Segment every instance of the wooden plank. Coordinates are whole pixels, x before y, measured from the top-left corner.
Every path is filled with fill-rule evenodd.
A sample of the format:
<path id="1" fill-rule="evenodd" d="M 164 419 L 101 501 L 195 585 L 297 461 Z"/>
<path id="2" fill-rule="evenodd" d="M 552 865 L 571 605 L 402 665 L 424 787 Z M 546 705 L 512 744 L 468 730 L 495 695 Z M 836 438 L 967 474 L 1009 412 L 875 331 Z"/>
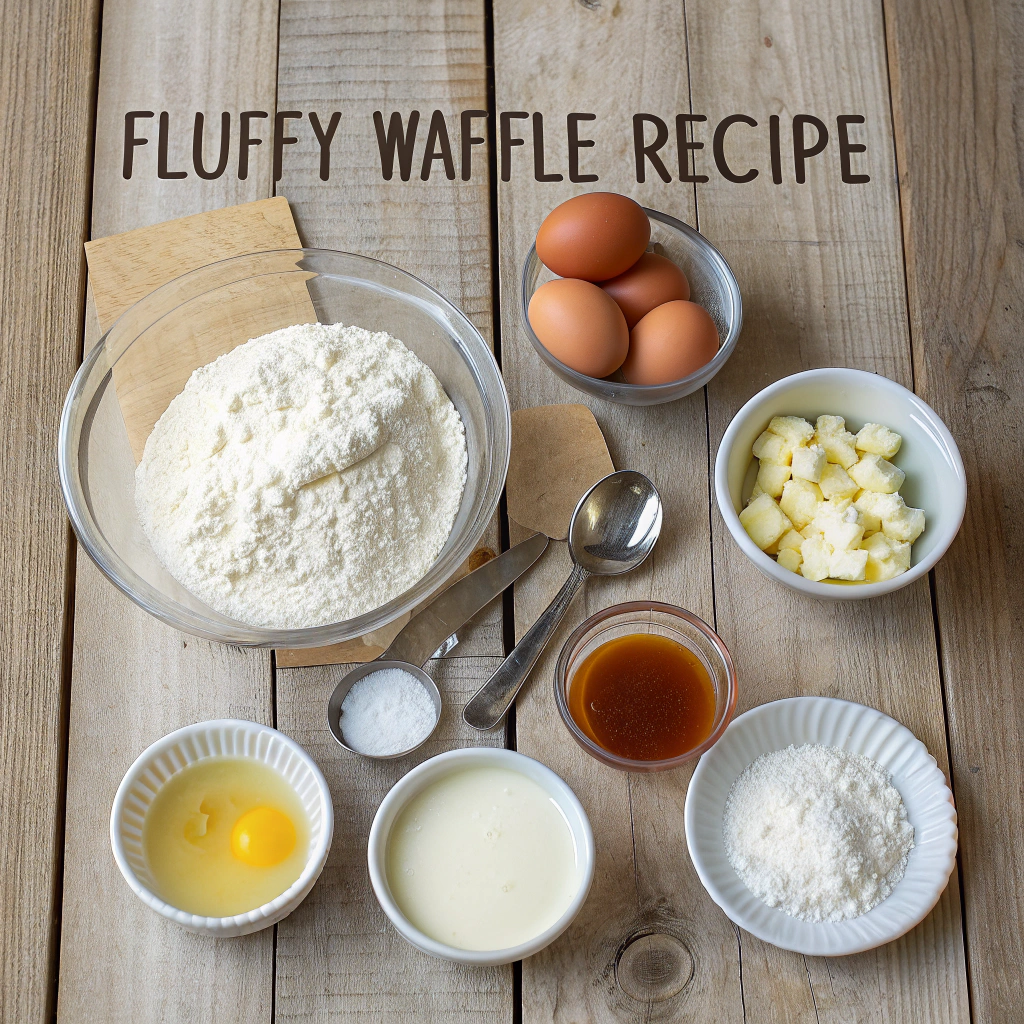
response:
<path id="1" fill-rule="evenodd" d="M 475 969 L 436 960 L 409 946 L 391 926 L 373 895 L 367 870 L 366 845 L 373 816 L 388 790 L 414 765 L 445 750 L 476 745 L 503 745 L 503 734 L 494 734 L 482 740 L 462 723 L 462 707 L 500 662 L 500 657 L 455 657 L 428 663 L 427 670 L 438 684 L 444 706 L 436 735 L 416 754 L 396 762 L 368 760 L 342 750 L 326 728 L 326 704 L 345 667 L 277 670 L 279 725 L 311 754 L 323 770 L 334 800 L 335 838 L 324 873 L 302 906 L 278 926 L 275 1015 L 276 1021 L 379 1021 L 398 1024 L 437 1020 L 459 1024 L 511 1021 L 511 971 L 507 967 Z"/>
<path id="2" fill-rule="evenodd" d="M 443 110 L 458 160 L 458 111 L 486 108 L 484 12 L 481 0 L 424 4 L 411 0 L 389 0 L 372 6 L 326 5 L 310 0 L 283 0 L 278 108 L 317 112 L 323 125 L 338 109 L 343 113 L 332 148 L 331 181 L 320 179 L 320 154 L 311 134 L 297 132 L 278 190 L 289 197 L 306 244 L 357 252 L 396 264 L 437 288 L 465 312 L 488 340 L 491 336 L 490 210 L 485 154 L 476 146 L 471 181 L 447 180 L 438 161 L 426 182 L 419 175 L 431 112 Z M 477 971 L 460 970 L 416 952 L 390 929 L 369 889 L 364 847 L 371 819 L 384 793 L 412 764 L 383 765 L 344 755 L 325 730 L 326 701 L 343 668 L 278 671 L 278 719 L 280 727 L 306 745 L 324 768 L 335 801 L 336 838 L 325 874 L 305 905 L 279 927 L 276 1008 L 277 1020 L 467 1021 L 512 1019 L 512 971 L 508 967 Z M 460 705 L 495 667 L 502 652 L 500 602 L 496 602 L 463 631 L 454 656 L 433 668 L 447 704 L 440 732 L 421 756 L 482 740 L 462 723 Z M 372 115 L 381 109 L 386 125 L 393 110 L 407 118 L 413 108 L 422 112 L 411 180 L 383 180 Z M 496 523 L 482 543 L 498 550 Z M 501 745 L 503 735 L 486 740 Z"/>
<path id="3" fill-rule="evenodd" d="M 1018 426 L 1024 413 L 1024 350 L 1021 345 L 1024 304 L 1024 195 L 1020 175 L 1023 126 L 1018 98 L 1024 79 L 1019 54 L 1024 15 L 1017 5 L 972 1 L 886 4 L 898 168 L 900 176 L 916 389 L 946 420 L 961 449 L 968 476 L 968 508 L 960 535 L 933 573 L 948 713 L 953 782 L 959 812 L 966 929 L 974 1020 L 986 1024 L 1019 1019 L 1024 998 L 1024 865 L 1018 855 L 1024 799 L 1019 777 L 1024 750 L 1024 651 L 1019 628 L 1024 606 L 1019 580 L 1024 569 L 1024 484 Z"/>
<path id="4" fill-rule="evenodd" d="M 589 581 L 516 703 L 517 749 L 543 760 L 567 780 L 582 801 L 594 826 L 598 861 L 594 888 L 576 923 L 555 944 L 523 964 L 523 1021 L 742 1020 L 740 973 L 734 929 L 705 894 L 686 856 L 682 811 L 690 770 L 631 777 L 597 765 L 570 740 L 553 706 L 551 681 L 555 657 L 568 632 L 588 614 L 617 601 L 652 597 L 683 605 L 710 621 L 713 617 L 705 403 L 701 392 L 672 405 L 643 409 L 610 405 L 581 396 L 544 368 L 523 333 L 518 295 L 522 263 L 545 213 L 572 194 L 595 189 L 619 191 L 691 223 L 694 219 L 692 186 L 664 185 L 658 177 L 637 185 L 631 150 L 633 113 L 646 112 L 669 118 L 689 108 L 685 33 L 679 9 L 664 5 L 614 4 L 525 5 L 502 1 L 494 9 L 496 100 L 498 110 L 542 111 L 548 135 L 545 148 L 546 170 L 566 176 L 564 182 L 534 182 L 530 121 L 516 124 L 528 144 L 514 150 L 509 183 L 499 183 L 499 240 L 503 367 L 514 408 L 550 403 L 583 401 L 595 412 L 616 467 L 638 469 L 653 478 L 665 501 L 665 527 L 654 553 L 641 569 L 623 578 Z M 520 634 L 532 623 L 569 572 L 566 545 L 556 544 L 515 592 L 516 631 Z M 570 112 L 591 112 L 598 120 L 582 125 L 596 146 L 582 151 L 582 171 L 599 174 L 598 183 L 569 183 L 564 116 Z M 657 1003 L 625 979 L 620 955 L 628 946 L 637 978 L 647 970 L 676 972 L 683 988 Z"/>
<path id="5" fill-rule="evenodd" d="M 26 3 L 0 2 L 0 108 L 8 113 L 0 127 L 0 178 L 4 183 L 4 200 L 0 207 L 0 364 L 3 368 L 3 416 L 0 420 L 0 477 L 4 493 L 0 545 L 0 808 L 0 1020 L 39 1024 L 52 1018 L 60 904 L 59 890 L 66 707 L 64 646 L 69 610 L 68 578 L 74 563 L 54 466 L 58 412 L 80 356 L 76 325 L 82 321 L 85 273 L 80 247 L 87 231 L 91 110 L 94 104 L 99 4 L 96 0 Z"/>
<path id="6" fill-rule="evenodd" d="M 841 0 L 813 5 L 780 2 L 768 12 L 756 1 L 722 6 L 702 0 L 687 5 L 694 110 L 709 116 L 706 141 L 721 117 L 748 110 L 761 125 L 734 129 L 726 153 L 734 168 L 759 167 L 756 181 L 732 185 L 717 174 L 707 152 L 702 163 L 711 180 L 697 190 L 700 227 L 731 262 L 744 291 L 745 329 L 736 354 L 708 388 L 712 450 L 740 405 L 771 380 L 817 365 L 850 365 L 871 369 L 908 385 L 912 382 L 881 8 Z M 797 692 L 841 696 L 880 708 L 909 726 L 946 768 L 944 718 L 928 586 L 924 580 L 883 600 L 851 604 L 808 601 L 760 576 L 728 535 L 716 510 L 713 517 L 716 609 L 719 630 L 734 654 L 741 683 L 740 710 Z M 956 877 L 934 913 L 905 938 L 869 954 L 821 963 L 775 951 L 744 934 L 741 938 L 746 1019 L 775 1021 L 781 1004 L 789 1019 L 940 1021 L 969 1019 Z M 838 154 L 833 148 L 808 165 L 806 184 L 793 181 L 791 116 L 800 111 L 827 120 L 835 146 L 837 114 L 862 114 L 867 122 L 850 133 L 869 148 L 854 158 L 854 170 L 871 176 L 869 183 L 843 183 Z M 769 170 L 768 114 L 782 114 L 783 183 L 775 186 Z"/>
<path id="7" fill-rule="evenodd" d="M 150 741 L 189 722 L 225 715 L 270 723 L 272 719 L 270 656 L 267 652 L 233 649 L 186 637 L 156 621 L 115 591 L 84 556 L 78 562 L 69 754 L 64 904 L 58 1019 L 76 1022 L 99 1021 L 267 1021 L 271 1020 L 273 935 L 271 930 L 225 943 L 194 936 L 155 916 L 137 900 L 120 877 L 109 850 L 108 815 L 115 790 L 130 763 Z M 194 111 L 274 109 L 277 4 L 190 0 L 173 8 L 146 0 L 115 0 L 104 5 L 95 166 L 92 233 L 95 238 L 271 194 L 271 146 L 256 148 L 246 182 L 230 174 L 214 181 L 157 179 L 155 171 L 155 130 L 150 129 L 149 166 L 139 157 L 131 181 L 122 179 L 123 116 L 130 109 L 166 110 L 180 131 L 171 135 L 170 166 L 184 165 Z"/>

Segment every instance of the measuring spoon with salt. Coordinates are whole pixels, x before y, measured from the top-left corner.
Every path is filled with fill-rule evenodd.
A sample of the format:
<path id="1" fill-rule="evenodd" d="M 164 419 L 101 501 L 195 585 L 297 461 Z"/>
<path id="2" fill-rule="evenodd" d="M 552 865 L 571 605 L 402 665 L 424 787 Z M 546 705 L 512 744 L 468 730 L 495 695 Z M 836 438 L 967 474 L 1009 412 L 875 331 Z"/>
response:
<path id="1" fill-rule="evenodd" d="M 433 655 L 446 653 L 454 644 L 449 642 L 458 629 L 520 577 L 544 553 L 549 539 L 542 534 L 537 534 L 507 550 L 449 587 L 411 618 L 384 652 L 376 659 L 352 670 L 343 677 L 334 689 L 328 704 L 328 725 L 336 741 L 346 749 L 365 757 L 384 760 L 405 757 L 427 741 L 434 729 L 412 748 L 387 755 L 373 755 L 354 750 L 345 741 L 341 725 L 341 707 L 352 686 L 360 679 L 380 670 L 394 668 L 409 673 L 425 687 L 435 706 L 435 729 L 440 717 L 441 699 L 438 687 L 422 667 Z"/>

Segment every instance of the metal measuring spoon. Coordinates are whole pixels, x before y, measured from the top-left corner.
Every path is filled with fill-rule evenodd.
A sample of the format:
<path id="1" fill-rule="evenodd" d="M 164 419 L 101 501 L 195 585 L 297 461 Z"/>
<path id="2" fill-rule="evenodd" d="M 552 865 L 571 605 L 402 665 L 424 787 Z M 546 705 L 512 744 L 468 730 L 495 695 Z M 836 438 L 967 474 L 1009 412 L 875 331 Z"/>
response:
<path id="1" fill-rule="evenodd" d="M 476 730 L 489 730 L 499 723 L 546 646 L 578 590 L 590 575 L 618 575 L 636 568 L 646 559 L 659 536 L 663 517 L 660 495 L 652 482 L 638 471 L 619 471 L 600 480 L 582 497 L 572 515 L 568 537 L 569 549 L 574 565 L 566 582 L 550 604 L 502 664 L 466 705 L 464 715 L 465 722 Z"/>
<path id="2" fill-rule="evenodd" d="M 412 617 L 382 654 L 375 660 L 352 670 L 343 677 L 334 689 L 328 704 L 328 724 L 334 738 L 346 749 L 372 759 L 392 759 L 404 757 L 427 741 L 434 729 L 412 748 L 389 755 L 373 755 L 354 750 L 346 744 L 341 726 L 341 707 L 351 687 L 362 677 L 383 669 L 396 668 L 408 672 L 424 685 L 435 707 L 435 728 L 440 718 L 441 698 L 437 686 L 421 667 L 433 656 L 441 656 L 454 646 L 456 631 L 525 572 L 547 548 L 548 538 L 538 533 L 496 557 L 450 586 Z"/>

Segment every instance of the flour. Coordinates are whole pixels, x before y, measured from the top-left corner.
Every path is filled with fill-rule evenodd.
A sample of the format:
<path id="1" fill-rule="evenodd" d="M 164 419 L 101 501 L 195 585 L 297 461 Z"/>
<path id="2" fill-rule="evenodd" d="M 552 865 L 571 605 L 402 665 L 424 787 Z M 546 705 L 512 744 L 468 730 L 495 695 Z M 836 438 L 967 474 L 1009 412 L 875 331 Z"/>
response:
<path id="1" fill-rule="evenodd" d="M 915 838 L 901 797 L 883 766 L 866 757 L 838 748 L 808 744 L 760 755 L 733 783 L 726 804 L 723 828 L 727 857 L 748 889 L 770 906 L 807 921 L 841 921 L 862 915 L 886 898 L 903 876 Z"/>
<path id="2" fill-rule="evenodd" d="M 349 619 L 388 602 L 424 576 L 444 546 L 459 509 L 466 479 L 467 451 L 463 422 L 432 371 L 396 338 L 353 326 L 311 324 L 289 327 L 250 341 L 196 370 L 156 423 L 136 472 L 136 502 L 142 525 L 159 559 L 184 587 L 221 613 L 253 626 L 299 628 Z"/>

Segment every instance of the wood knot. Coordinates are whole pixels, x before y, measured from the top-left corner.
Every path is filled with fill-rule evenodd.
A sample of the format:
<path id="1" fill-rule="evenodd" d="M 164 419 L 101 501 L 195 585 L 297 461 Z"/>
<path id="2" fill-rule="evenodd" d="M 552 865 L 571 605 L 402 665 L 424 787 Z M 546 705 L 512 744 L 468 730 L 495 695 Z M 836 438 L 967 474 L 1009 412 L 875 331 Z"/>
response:
<path id="1" fill-rule="evenodd" d="M 692 978 L 694 969 L 693 957 L 686 945 L 676 936 L 662 932 L 646 932 L 632 937 L 621 948 L 615 961 L 615 977 L 618 987 L 632 999 L 646 1004 L 665 1001 L 679 994 Z"/>

